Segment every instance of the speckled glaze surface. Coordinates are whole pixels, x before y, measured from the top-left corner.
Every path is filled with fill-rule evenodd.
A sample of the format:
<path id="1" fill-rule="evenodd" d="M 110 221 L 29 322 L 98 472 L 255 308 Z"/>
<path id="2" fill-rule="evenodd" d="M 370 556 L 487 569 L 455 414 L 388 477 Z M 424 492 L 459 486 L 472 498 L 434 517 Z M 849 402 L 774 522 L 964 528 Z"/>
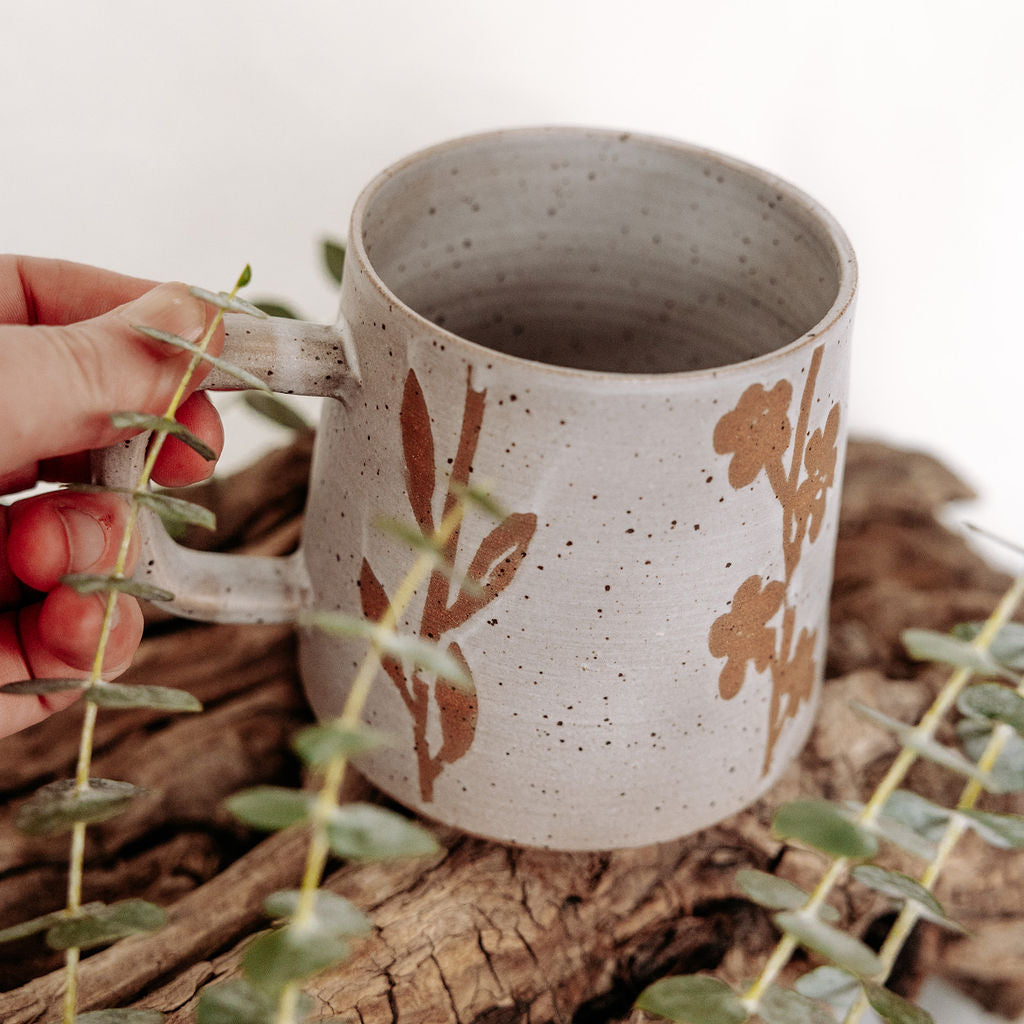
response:
<path id="1" fill-rule="evenodd" d="M 738 810 L 769 787 L 801 747 L 812 724 L 820 684 L 846 429 L 849 342 L 856 272 L 850 244 L 829 215 L 793 187 L 742 163 L 680 143 L 623 133 L 553 128 L 494 133 L 444 144 L 388 169 L 365 190 L 354 210 L 338 328 L 314 344 L 317 382 L 284 389 L 330 393 L 317 440 L 302 550 L 289 570 L 298 602 L 378 618 L 410 562 L 408 548 L 372 527 L 381 512 L 431 529 L 442 517 L 453 483 L 488 483 L 509 514 L 498 524 L 473 511 L 449 546 L 455 565 L 483 584 L 482 594 L 464 593 L 439 574 L 416 596 L 400 629 L 436 640 L 465 664 L 476 689 L 470 696 L 398 663 L 386 663 L 369 700 L 366 720 L 396 740 L 360 767 L 378 787 L 425 815 L 498 840 L 562 849 L 597 849 L 647 844 L 693 832 Z M 340 710 L 361 645 L 310 633 L 301 639 L 301 670 L 314 710 L 323 717 Z M 327 353 L 334 353 L 338 371 L 325 382 Z"/>

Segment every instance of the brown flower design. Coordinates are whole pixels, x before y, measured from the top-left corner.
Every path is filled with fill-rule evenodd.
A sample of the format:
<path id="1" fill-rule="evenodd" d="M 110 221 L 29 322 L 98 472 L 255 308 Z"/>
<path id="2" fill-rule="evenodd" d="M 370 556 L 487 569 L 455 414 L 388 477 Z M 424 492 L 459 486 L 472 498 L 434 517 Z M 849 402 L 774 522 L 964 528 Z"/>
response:
<path id="1" fill-rule="evenodd" d="M 830 412 L 823 430 L 815 430 L 808 441 L 804 461 L 807 477 L 798 489 L 796 497 L 796 515 L 806 521 L 809 539 L 813 542 L 817 539 L 824 517 L 826 492 L 834 483 L 837 460 L 837 440 L 840 416 L 838 404 Z"/>
<path id="2" fill-rule="evenodd" d="M 746 389 L 736 407 L 717 422 L 713 437 L 714 449 L 720 454 L 733 454 L 729 469 L 729 480 L 732 488 L 741 488 L 753 482 L 763 468 L 772 476 L 775 469 L 782 473 L 782 457 L 790 444 L 792 431 L 788 413 L 793 389 L 787 380 L 781 380 L 768 392 L 758 383 Z"/>
<path id="3" fill-rule="evenodd" d="M 810 699 L 812 693 L 815 676 L 814 650 L 818 631 L 809 632 L 805 627 L 801 631 L 791 658 L 780 663 L 778 668 L 776 684 L 780 692 L 785 693 L 788 699 L 786 714 L 792 716 L 800 704 Z"/>
<path id="4" fill-rule="evenodd" d="M 728 658 L 719 676 L 719 690 L 723 699 L 731 699 L 738 693 L 744 682 L 748 662 L 752 662 L 758 672 L 764 671 L 773 658 L 776 640 L 776 630 L 767 625 L 780 609 L 786 593 L 785 584 L 779 581 L 768 582 L 762 589 L 762 577 L 756 575 L 748 578 L 735 593 L 730 611 L 716 619 L 710 631 L 708 646 L 712 656 Z"/>

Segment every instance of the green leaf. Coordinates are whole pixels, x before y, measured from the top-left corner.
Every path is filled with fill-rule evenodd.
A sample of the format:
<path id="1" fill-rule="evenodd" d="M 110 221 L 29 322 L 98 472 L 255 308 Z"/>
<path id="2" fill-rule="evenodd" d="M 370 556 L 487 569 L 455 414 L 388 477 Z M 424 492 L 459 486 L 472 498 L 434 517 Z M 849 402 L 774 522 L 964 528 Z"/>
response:
<path id="1" fill-rule="evenodd" d="M 835 1024 L 835 1018 L 822 1006 L 802 993 L 774 985 L 769 987 L 759 1001 L 757 1013 L 766 1024 Z"/>
<path id="2" fill-rule="evenodd" d="M 966 688 L 958 698 L 958 708 L 963 714 L 998 721 L 1010 726 L 1018 733 L 1024 734 L 1024 697 L 1008 687 L 997 683 L 983 683 Z"/>
<path id="3" fill-rule="evenodd" d="M 1006 624 L 998 631 L 989 648 L 992 657 L 1001 664 L 1012 670 L 1020 672 L 1024 671 L 1024 624 L 1012 622 Z M 962 640 L 973 641 L 981 631 L 985 623 L 960 624 L 952 632 Z"/>
<path id="4" fill-rule="evenodd" d="M 235 289 L 238 290 L 246 286 L 251 282 L 252 274 L 251 266 L 247 263 L 244 267 L 237 280 L 235 285 Z"/>
<path id="5" fill-rule="evenodd" d="M 381 733 L 364 726 L 350 726 L 337 722 L 303 728 L 292 740 L 293 748 L 306 764 L 312 766 L 321 766 L 336 758 L 352 759 L 387 744 L 386 737 Z"/>
<path id="6" fill-rule="evenodd" d="M 1008 733 L 1006 741 L 990 773 L 994 792 L 1011 793 L 1024 791 L 1024 738 L 1016 733 Z M 957 726 L 958 736 L 969 756 L 976 761 L 981 758 L 992 736 L 993 728 L 991 721 L 965 718 Z"/>
<path id="7" fill-rule="evenodd" d="M 0 930 L 0 944 L 16 941 L 48 930 L 51 926 L 67 917 L 67 910 L 61 909 Z M 97 908 L 102 907 L 103 903 L 89 903 L 80 908 L 84 912 L 91 912 Z"/>
<path id="8" fill-rule="evenodd" d="M 85 949 L 107 944 L 132 934 L 156 931 L 167 923 L 167 914 L 162 908 L 141 899 L 129 899 L 64 918 L 55 924 L 47 931 L 46 940 L 50 947 L 57 950 L 73 948 Z"/>
<path id="9" fill-rule="evenodd" d="M 837 1011 L 840 1017 L 845 1016 L 860 994 L 862 987 L 859 980 L 844 970 L 831 966 L 822 966 L 811 971 L 797 979 L 795 986 L 798 991 L 809 998 L 829 1004 Z"/>
<path id="10" fill-rule="evenodd" d="M 310 819 L 316 798 L 310 793 L 283 787 L 261 786 L 245 790 L 228 798 L 225 803 L 229 811 L 242 822 L 264 831 L 278 831 Z"/>
<path id="11" fill-rule="evenodd" d="M 860 823 L 875 836 L 894 844 L 926 861 L 930 861 L 934 856 L 936 851 L 935 840 L 896 818 L 888 816 L 884 807 L 883 812 L 876 815 L 872 821 Z M 849 801 L 846 805 L 853 815 L 860 816 L 864 810 L 864 805 Z M 938 831 L 936 839 L 944 832 L 944 824 Z M 894 798 L 903 791 L 897 791 L 890 800 Z M 897 799 L 896 812 L 900 813 Z"/>
<path id="12" fill-rule="evenodd" d="M 797 912 L 786 911 L 774 915 L 774 920 L 778 927 L 806 947 L 826 957 L 839 967 L 859 977 L 870 977 L 884 969 L 881 960 L 861 941 L 815 917 Z"/>
<path id="13" fill-rule="evenodd" d="M 310 429 L 310 424 L 290 405 L 276 396 L 262 391 L 255 391 L 243 393 L 243 401 L 256 413 L 284 428 L 297 432 L 302 432 Z"/>
<path id="14" fill-rule="evenodd" d="M 780 839 L 795 839 L 833 857 L 843 857 L 853 859 L 865 859 L 873 857 L 877 853 L 878 843 L 874 836 L 865 829 L 850 821 L 838 807 L 826 801 L 804 800 L 784 804 L 777 811 L 772 824 L 773 833 Z"/>
<path id="15" fill-rule="evenodd" d="M 468 485 L 458 484 L 453 482 L 451 488 L 456 497 L 466 505 L 473 505 L 495 520 L 502 521 L 506 518 L 508 513 L 499 503 L 494 500 L 487 489 L 480 485 Z"/>
<path id="16" fill-rule="evenodd" d="M 72 573 L 60 577 L 60 582 L 83 595 L 114 591 L 149 601 L 173 601 L 173 593 L 145 583 L 112 575 L 101 575 L 86 573 Z"/>
<path id="17" fill-rule="evenodd" d="M 322 244 L 322 255 L 324 266 L 332 280 L 337 284 L 341 285 L 346 251 L 344 245 L 331 239 L 325 239 Z"/>
<path id="18" fill-rule="evenodd" d="M 886 801 L 882 809 L 883 816 L 902 824 L 930 843 L 939 842 L 945 832 L 952 812 L 946 808 L 913 792 L 905 790 L 896 790 Z"/>
<path id="19" fill-rule="evenodd" d="M 254 304 L 237 296 L 222 291 L 215 293 L 196 286 L 191 286 L 189 290 L 190 294 L 208 304 L 227 312 L 234 312 L 247 314 L 262 319 L 267 319 L 266 314 Z"/>
<path id="20" fill-rule="evenodd" d="M 166 1019 L 165 1014 L 154 1010 L 124 1009 L 109 1009 L 77 1014 L 75 1020 L 77 1024 L 161 1024 Z"/>
<path id="21" fill-rule="evenodd" d="M 354 616 L 331 612 L 308 611 L 299 614 L 298 621 L 300 625 L 320 630 L 331 635 L 365 638 L 381 653 L 430 671 L 457 687 L 472 688 L 473 683 L 457 660 L 434 643 L 415 636 L 402 635 L 375 622 Z"/>
<path id="22" fill-rule="evenodd" d="M 237 979 L 220 984 L 207 986 L 202 990 L 197 1008 L 197 1024 L 274 1024 L 276 1018 L 277 1000 L 245 979 Z"/>
<path id="23" fill-rule="evenodd" d="M 973 673 L 983 676 L 1001 676 L 1015 679 L 1014 675 L 996 661 L 989 651 L 977 648 L 954 635 L 921 629 L 907 629 L 902 634 L 902 639 L 909 654 L 917 660 L 937 662 L 967 669 Z"/>
<path id="24" fill-rule="evenodd" d="M 298 928 L 288 925 L 258 935 L 248 946 L 243 954 L 242 963 L 246 978 L 262 990 L 276 996 L 286 984 L 303 980 L 344 959 L 349 955 L 349 947 L 345 942 L 325 935 L 315 930 Z"/>
<path id="25" fill-rule="evenodd" d="M 988 843 L 999 848 L 1010 849 L 1024 849 L 1024 817 L 1013 814 L 999 814 L 971 809 L 959 811 L 967 826 Z"/>
<path id="26" fill-rule="evenodd" d="M 419 554 L 429 557 L 434 569 L 456 584 L 462 591 L 471 596 L 481 596 L 485 591 L 479 582 L 456 570 L 445 557 L 437 540 L 424 534 L 420 530 L 401 521 L 385 517 L 377 517 L 373 523 L 378 529 L 395 537 L 407 545 Z"/>
<path id="27" fill-rule="evenodd" d="M 750 899 L 761 906 L 774 910 L 795 910 L 805 905 L 810 896 L 802 889 L 791 882 L 768 873 L 750 869 L 743 869 L 736 872 L 735 878 L 738 884 Z M 835 921 L 839 919 L 839 915 L 835 908 L 825 904 L 819 908 L 818 914 L 825 920 Z"/>
<path id="28" fill-rule="evenodd" d="M 177 438 L 195 451 L 208 461 L 214 461 L 217 456 L 213 449 L 175 419 L 127 411 L 111 413 L 110 418 L 114 426 L 120 429 L 132 429 L 154 431 L 171 435 Z"/>
<path id="29" fill-rule="evenodd" d="M 40 835 L 69 830 L 77 823 L 93 824 L 110 819 L 125 810 L 131 802 L 147 791 L 125 782 L 102 779 L 90 779 L 86 789 L 79 792 L 75 780 L 63 780 L 49 784 L 40 789 L 18 810 L 15 820 L 16 827 L 25 834 Z"/>
<path id="30" fill-rule="evenodd" d="M 178 689 L 147 685 L 131 685 L 103 682 L 98 682 L 89 688 L 86 694 L 87 699 L 101 707 L 120 709 L 138 708 L 183 713 L 202 712 L 203 706 L 191 693 Z"/>
<path id="31" fill-rule="evenodd" d="M 860 865 L 852 870 L 852 877 L 866 887 L 902 902 L 911 902 L 917 905 L 922 915 L 934 922 L 958 931 L 964 930 L 949 918 L 942 906 L 930 891 L 919 882 L 907 875 L 896 871 L 890 871 L 874 865 Z"/>
<path id="32" fill-rule="evenodd" d="M 297 320 L 301 318 L 295 308 L 285 303 L 274 300 L 257 300 L 253 303 L 269 317 Z"/>
<path id="33" fill-rule="evenodd" d="M 187 525 L 196 525 L 212 531 L 216 528 L 216 518 L 213 512 L 198 504 L 162 493 L 156 493 L 148 491 L 142 491 L 135 494 L 136 500 L 141 504 L 151 509 L 158 514 L 168 530 Z"/>
<path id="34" fill-rule="evenodd" d="M 319 890 L 315 893 L 312 928 L 325 934 L 336 938 L 362 935 L 372 930 L 373 925 L 370 919 L 358 908 L 348 900 L 329 891 Z M 300 890 L 287 890 L 273 893 L 267 899 L 264 906 L 268 916 L 275 919 L 292 918 L 301 900 Z"/>
<path id="35" fill-rule="evenodd" d="M 269 386 L 262 380 L 245 370 L 225 360 L 208 353 L 197 345 L 179 336 L 153 328 L 140 325 L 131 325 L 133 330 L 153 339 L 190 353 L 251 388 L 263 391 L 270 391 Z"/>
<path id="36" fill-rule="evenodd" d="M 643 990 L 634 1005 L 639 1009 L 682 1024 L 742 1024 L 751 1017 L 738 997 L 728 985 L 716 978 L 698 975 L 688 975 L 665 978 L 653 983 Z"/>
<path id="37" fill-rule="evenodd" d="M 331 849 L 337 856 L 351 860 L 386 860 L 408 857 L 417 857 L 435 853 L 440 848 L 434 836 L 423 827 L 393 811 L 365 803 L 351 803 L 337 808 L 332 812 L 326 827 Z"/>
<path id="38" fill-rule="evenodd" d="M 884 987 L 872 982 L 865 982 L 864 991 L 870 1005 L 888 1024 L 935 1024 L 930 1014 Z"/>
<path id="39" fill-rule="evenodd" d="M 894 734 L 902 746 L 935 763 L 953 772 L 975 780 L 990 791 L 999 792 L 996 788 L 997 782 L 993 776 L 984 772 L 953 749 L 925 735 L 920 734 L 916 728 L 884 714 L 858 702 L 851 702 L 851 707 L 860 715 Z"/>
<path id="40" fill-rule="evenodd" d="M 0 686 L 0 694 L 7 695 L 40 695 L 73 691 L 82 691 L 86 686 L 88 680 L 83 678 L 45 678 L 41 679 L 21 680 Z"/>

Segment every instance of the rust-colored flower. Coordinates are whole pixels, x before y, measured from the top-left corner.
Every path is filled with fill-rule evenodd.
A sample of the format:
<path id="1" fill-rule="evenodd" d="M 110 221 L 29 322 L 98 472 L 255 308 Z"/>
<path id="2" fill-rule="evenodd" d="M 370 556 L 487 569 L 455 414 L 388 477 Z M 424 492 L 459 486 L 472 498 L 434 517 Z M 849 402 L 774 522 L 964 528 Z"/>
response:
<path id="1" fill-rule="evenodd" d="M 794 510 L 797 517 L 807 522 L 809 540 L 813 542 L 817 539 L 824 518 L 826 491 L 834 484 L 837 459 L 837 441 L 840 418 L 839 404 L 832 407 L 823 430 L 815 430 L 808 441 L 804 461 L 807 477 L 797 490 L 794 502 Z"/>
<path id="2" fill-rule="evenodd" d="M 788 699 L 784 714 L 787 718 L 795 715 L 800 704 L 810 698 L 816 675 L 816 664 L 814 659 L 817 631 L 808 632 L 805 627 L 800 633 L 792 657 L 777 668 L 775 684 L 780 693 L 785 693 Z"/>
<path id="3" fill-rule="evenodd" d="M 734 453 L 729 468 L 729 481 L 733 488 L 741 488 L 753 482 L 761 470 L 777 465 L 781 474 L 781 459 L 790 443 L 792 430 L 788 415 L 793 389 L 788 381 L 781 380 L 769 392 L 760 384 L 752 385 L 746 389 L 735 408 L 720 419 L 715 428 L 713 438 L 714 448 L 720 454 Z"/>
<path id="4" fill-rule="evenodd" d="M 780 581 L 769 582 L 762 589 L 762 576 L 755 575 L 748 578 L 735 593 L 730 611 L 716 619 L 709 634 L 708 647 L 714 657 L 726 657 L 727 661 L 719 676 L 719 689 L 723 699 L 730 699 L 738 693 L 744 683 L 748 662 L 753 662 L 757 671 L 764 671 L 775 655 L 776 630 L 767 625 L 781 607 L 786 591 L 785 584 Z"/>

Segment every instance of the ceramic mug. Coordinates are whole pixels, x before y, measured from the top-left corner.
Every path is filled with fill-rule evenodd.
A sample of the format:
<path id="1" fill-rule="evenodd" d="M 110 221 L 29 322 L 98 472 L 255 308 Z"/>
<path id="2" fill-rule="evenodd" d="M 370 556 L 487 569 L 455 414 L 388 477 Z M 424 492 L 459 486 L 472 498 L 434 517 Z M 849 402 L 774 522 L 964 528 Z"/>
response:
<path id="1" fill-rule="evenodd" d="M 463 663 L 476 688 L 470 695 L 400 663 L 388 662 L 374 685 L 364 718 L 395 741 L 359 765 L 377 787 L 428 817 L 495 839 L 562 850 L 637 846 L 694 832 L 746 806 L 774 782 L 801 747 L 812 724 L 821 680 L 847 418 L 848 357 L 856 274 L 851 246 L 831 215 L 793 186 L 739 161 L 675 141 L 572 127 L 492 132 L 450 142 L 411 156 L 380 174 L 360 195 L 352 217 L 338 322 L 331 326 L 229 317 L 226 356 L 285 393 L 327 396 L 317 437 L 301 548 L 292 558 L 262 559 L 185 551 L 150 523 L 139 575 L 175 593 L 173 611 L 214 621 L 286 620 L 308 607 L 378 618 L 412 560 L 408 547 L 373 525 L 381 513 L 433 530 L 459 485 L 486 481 L 509 514 L 498 524 L 472 511 L 447 547 L 456 566 L 483 586 L 471 594 L 437 573 L 421 588 L 398 628 L 437 642 Z M 301 674 L 317 716 L 337 714 L 365 645 L 305 630 L 300 639 Z M 135 472 L 123 457 L 106 478 L 130 483 Z M 214 372 L 208 386 L 232 386 Z"/>

